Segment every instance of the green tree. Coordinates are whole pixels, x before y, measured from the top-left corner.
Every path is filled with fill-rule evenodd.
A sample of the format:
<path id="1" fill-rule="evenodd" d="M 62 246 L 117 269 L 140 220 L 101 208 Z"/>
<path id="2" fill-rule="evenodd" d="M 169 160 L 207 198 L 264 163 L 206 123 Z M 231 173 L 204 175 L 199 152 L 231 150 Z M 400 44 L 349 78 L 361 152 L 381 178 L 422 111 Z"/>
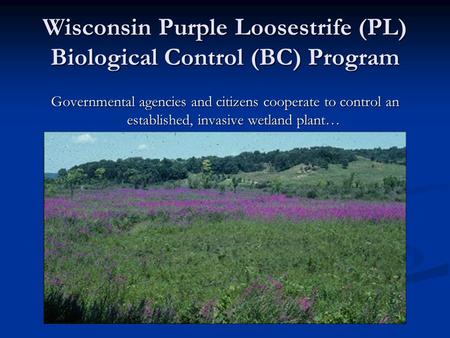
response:
<path id="1" fill-rule="evenodd" d="M 59 178 L 63 178 L 67 176 L 67 170 L 63 168 L 59 170 L 58 173 L 57 172 Z"/>
<path id="2" fill-rule="evenodd" d="M 233 176 L 231 181 L 232 189 L 233 187 L 233 192 L 236 193 L 237 189 L 238 186 L 241 181 L 241 179 L 234 176 Z"/>
<path id="3" fill-rule="evenodd" d="M 273 194 L 279 193 L 281 192 L 281 188 L 282 184 L 280 180 L 276 178 L 277 179 L 272 180 L 271 183 L 271 190 Z"/>
<path id="4" fill-rule="evenodd" d="M 70 194 L 73 199 L 75 189 L 82 184 L 86 176 L 83 169 L 79 168 L 73 168 L 68 171 L 66 176 L 63 179 L 66 186 L 70 191 Z"/>
<path id="5" fill-rule="evenodd" d="M 211 188 L 212 184 L 212 179 L 213 173 L 211 161 L 207 159 L 206 159 L 202 161 L 202 182 L 203 188 L 207 189 Z"/>
<path id="6" fill-rule="evenodd" d="M 201 184 L 200 179 L 195 175 L 189 175 L 188 178 L 188 184 L 189 188 L 193 189 L 197 189 L 200 188 Z"/>
<path id="7" fill-rule="evenodd" d="M 102 187 L 106 186 L 105 185 L 105 177 L 106 169 L 102 167 L 95 169 L 95 177 L 96 177 L 98 181 L 102 183 Z"/>
<path id="8" fill-rule="evenodd" d="M 396 177 L 391 175 L 383 178 L 383 186 L 386 193 L 388 193 L 392 191 L 398 186 L 400 185 L 400 180 Z"/>
<path id="9" fill-rule="evenodd" d="M 349 177 L 343 180 L 342 185 L 342 191 L 346 193 L 348 193 L 350 192 L 354 182 L 355 177 L 355 173 L 353 172 L 352 172 Z"/>
<path id="10" fill-rule="evenodd" d="M 145 180 L 145 176 L 140 172 L 136 169 L 128 169 L 125 173 L 128 182 L 132 184 L 135 189 L 138 189 L 141 184 L 143 185 Z"/>

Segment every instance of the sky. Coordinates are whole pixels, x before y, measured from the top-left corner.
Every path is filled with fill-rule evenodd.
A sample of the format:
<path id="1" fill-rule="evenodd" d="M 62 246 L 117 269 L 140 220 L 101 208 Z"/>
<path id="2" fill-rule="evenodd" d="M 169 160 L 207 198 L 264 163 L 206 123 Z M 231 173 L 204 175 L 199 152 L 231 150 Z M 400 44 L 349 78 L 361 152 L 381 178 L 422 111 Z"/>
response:
<path id="1" fill-rule="evenodd" d="M 236 155 L 244 151 L 254 151 L 289 150 L 295 148 L 318 146 L 333 146 L 347 149 L 364 148 L 388 148 L 393 146 L 402 147 L 406 146 L 406 137 L 404 132 L 309 132 L 305 133 L 285 132 L 200 132 L 193 133 L 183 132 L 101 132 L 97 133 L 85 132 L 46 132 L 45 137 L 45 172 L 56 172 L 62 168 L 69 169 L 75 165 L 103 159 L 114 160 L 120 158 L 137 157 L 162 159 L 166 157 L 170 159 L 196 157 L 212 155 L 221 156 Z"/>

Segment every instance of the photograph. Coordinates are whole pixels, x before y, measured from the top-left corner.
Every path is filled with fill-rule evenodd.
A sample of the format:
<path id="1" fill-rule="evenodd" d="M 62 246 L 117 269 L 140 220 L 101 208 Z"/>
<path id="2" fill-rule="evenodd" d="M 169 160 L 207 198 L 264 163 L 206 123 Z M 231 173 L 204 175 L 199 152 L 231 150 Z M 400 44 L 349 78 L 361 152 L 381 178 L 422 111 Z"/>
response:
<path id="1" fill-rule="evenodd" d="M 44 132 L 44 270 L 44 323 L 95 324 L 404 324 L 406 320 L 406 132 L 104 132 L 86 131 L 82 132 Z"/>

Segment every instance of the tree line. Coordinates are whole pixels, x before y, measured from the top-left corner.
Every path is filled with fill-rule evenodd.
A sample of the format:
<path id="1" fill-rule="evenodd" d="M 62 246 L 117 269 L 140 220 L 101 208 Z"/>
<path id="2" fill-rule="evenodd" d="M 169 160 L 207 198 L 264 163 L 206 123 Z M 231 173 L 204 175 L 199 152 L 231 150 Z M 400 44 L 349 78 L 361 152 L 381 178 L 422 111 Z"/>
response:
<path id="1" fill-rule="evenodd" d="M 138 157 L 131 157 L 126 159 L 94 161 L 75 166 L 69 169 L 59 169 L 57 178 L 64 179 L 69 187 L 72 181 L 74 185 L 91 183 L 118 184 L 129 184 L 136 187 L 183 179 L 187 178 L 190 173 L 196 174 L 204 172 L 204 163 L 208 160 L 210 171 L 216 175 L 231 175 L 240 172 L 251 172 L 266 169 L 277 171 L 283 171 L 300 164 L 304 164 L 327 169 L 330 164 L 339 164 L 346 168 L 350 162 L 357 160 L 357 156 L 362 156 L 377 162 L 405 164 L 406 148 L 393 147 L 388 149 L 359 149 L 353 150 L 331 147 L 313 147 L 309 148 L 297 148 L 286 151 L 277 150 L 266 152 L 255 151 L 251 152 L 243 152 L 238 155 L 221 157 L 215 156 L 193 157 L 186 159 L 154 159 Z"/>

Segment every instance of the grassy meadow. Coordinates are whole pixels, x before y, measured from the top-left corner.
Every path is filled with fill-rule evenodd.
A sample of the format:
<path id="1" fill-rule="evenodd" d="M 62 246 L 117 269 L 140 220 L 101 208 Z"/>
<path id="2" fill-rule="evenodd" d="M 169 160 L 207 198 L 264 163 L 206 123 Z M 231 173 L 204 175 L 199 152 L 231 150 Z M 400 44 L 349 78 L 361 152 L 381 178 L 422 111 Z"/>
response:
<path id="1" fill-rule="evenodd" d="M 98 190 L 78 191 L 71 197 L 67 193 L 45 198 L 45 322 L 50 323 L 404 323 L 406 315 L 405 286 L 406 259 L 405 254 L 405 204 L 401 202 L 348 201 L 308 199 L 268 193 L 258 190 L 223 191 L 212 189 L 165 188 L 131 189 L 113 187 Z"/>
<path id="2" fill-rule="evenodd" d="M 290 185 L 301 185 L 303 184 L 316 185 L 326 181 L 341 182 L 345 180 L 351 173 L 355 173 L 356 177 L 362 182 L 366 183 L 381 183 L 384 177 L 393 176 L 404 179 L 406 173 L 405 166 L 393 163 L 383 163 L 371 161 L 359 156 L 358 160 L 350 162 L 347 168 L 343 169 L 341 164 L 330 164 L 327 169 L 321 168 L 317 168 L 317 170 L 305 170 L 305 165 L 298 165 L 286 170 L 278 172 L 267 170 L 238 174 L 237 176 L 246 179 L 259 182 L 267 182 L 278 178 L 283 184 Z"/>

